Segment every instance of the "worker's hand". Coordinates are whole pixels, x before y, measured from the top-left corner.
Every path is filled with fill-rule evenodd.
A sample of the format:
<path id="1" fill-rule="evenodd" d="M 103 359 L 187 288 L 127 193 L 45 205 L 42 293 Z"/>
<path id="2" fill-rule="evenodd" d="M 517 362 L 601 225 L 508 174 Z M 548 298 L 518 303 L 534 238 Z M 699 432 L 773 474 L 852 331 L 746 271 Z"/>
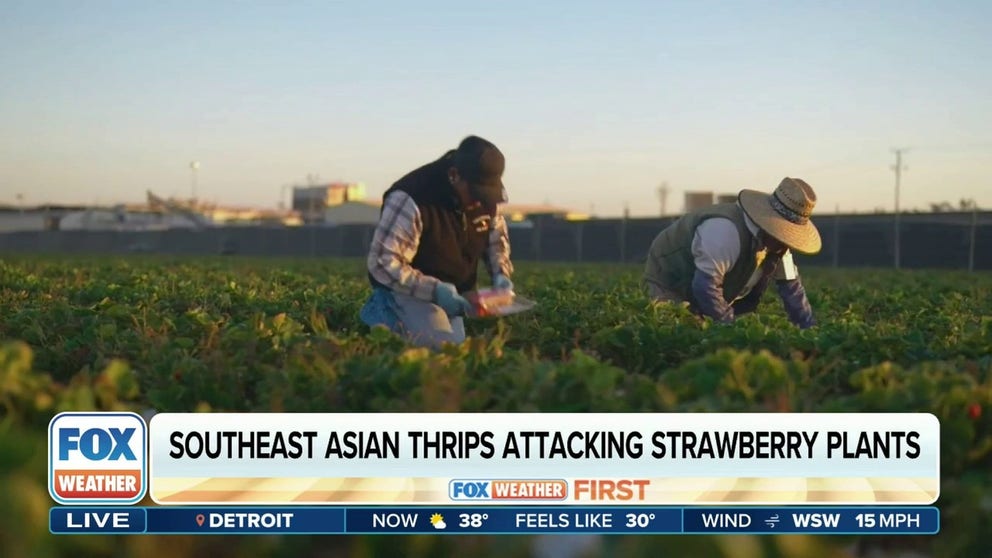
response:
<path id="1" fill-rule="evenodd" d="M 502 274 L 496 274 L 493 278 L 492 282 L 494 289 L 499 290 L 504 290 L 509 291 L 513 289 L 513 284 L 511 280 L 506 276 Z"/>
<path id="2" fill-rule="evenodd" d="M 457 288 L 453 284 L 441 282 L 435 287 L 434 298 L 434 302 L 439 306 L 450 316 L 461 316 L 469 314 L 472 309 L 471 303 L 457 292 Z"/>

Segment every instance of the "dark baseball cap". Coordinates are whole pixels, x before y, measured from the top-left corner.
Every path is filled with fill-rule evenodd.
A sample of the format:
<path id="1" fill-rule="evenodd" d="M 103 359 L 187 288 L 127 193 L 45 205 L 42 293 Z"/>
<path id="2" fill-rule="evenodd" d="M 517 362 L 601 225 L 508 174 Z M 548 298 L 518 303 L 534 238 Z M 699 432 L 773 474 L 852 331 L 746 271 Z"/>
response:
<path id="1" fill-rule="evenodd" d="M 473 135 L 465 138 L 459 145 L 454 156 L 454 165 L 463 179 L 468 183 L 473 197 L 488 207 L 495 208 L 498 204 L 506 202 L 508 198 L 502 181 L 502 177 L 505 167 L 505 158 L 499 149 L 492 143 L 482 138 Z"/>

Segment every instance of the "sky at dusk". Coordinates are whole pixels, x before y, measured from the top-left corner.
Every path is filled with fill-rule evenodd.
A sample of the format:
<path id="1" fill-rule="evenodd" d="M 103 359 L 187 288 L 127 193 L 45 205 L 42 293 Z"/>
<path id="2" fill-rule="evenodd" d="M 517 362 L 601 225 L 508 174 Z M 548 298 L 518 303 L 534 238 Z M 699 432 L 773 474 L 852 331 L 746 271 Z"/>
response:
<path id="1" fill-rule="evenodd" d="M 3 0 L 0 13 L 0 203 L 80 203 L 142 202 L 147 188 L 161 195 L 190 196 L 192 160 L 199 161 L 198 194 L 221 204 L 275 207 L 286 184 L 303 184 L 311 174 L 325 181 L 363 182 L 375 198 L 404 173 L 441 155 L 468 133 L 496 142 L 507 157 L 506 183 L 512 203 L 552 203 L 599 215 L 658 214 L 657 186 L 669 183 L 668 210 L 679 211 L 685 190 L 773 189 L 784 176 L 802 177 L 818 191 L 820 212 L 893 208 L 895 148 L 905 148 L 902 208 L 973 197 L 982 208 L 992 207 L 992 32 L 992 2 L 719 1 L 335 2 L 158 2 Z"/>

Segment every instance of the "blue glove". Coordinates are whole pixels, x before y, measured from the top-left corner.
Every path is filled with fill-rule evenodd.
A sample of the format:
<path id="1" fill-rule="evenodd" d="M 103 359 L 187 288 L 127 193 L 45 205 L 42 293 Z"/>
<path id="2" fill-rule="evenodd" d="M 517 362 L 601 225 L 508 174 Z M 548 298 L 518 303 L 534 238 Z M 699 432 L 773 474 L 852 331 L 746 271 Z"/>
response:
<path id="1" fill-rule="evenodd" d="M 698 270 L 694 274 L 691 286 L 695 305 L 700 312 L 718 322 L 729 323 L 735 320 L 734 308 L 724 300 L 721 287 L 714 278 Z"/>
<path id="2" fill-rule="evenodd" d="M 804 288 L 800 280 L 794 279 L 795 280 L 778 281 L 777 284 L 779 294 L 783 301 L 783 304 L 791 322 L 802 329 L 806 329 L 815 326 L 816 322 Z"/>
<path id="3" fill-rule="evenodd" d="M 436 285 L 434 295 L 434 302 L 439 306 L 450 316 L 462 316 L 470 313 L 472 308 L 471 303 L 457 292 L 456 288 L 453 284 L 441 282 Z"/>
<path id="4" fill-rule="evenodd" d="M 498 290 L 513 290 L 513 283 L 509 278 L 502 274 L 496 274 L 493 278 L 492 283 L 493 287 Z"/>
<path id="5" fill-rule="evenodd" d="M 377 325 L 383 325 L 395 332 L 398 332 L 399 324 L 395 301 L 391 292 L 385 288 L 375 287 L 370 297 L 360 311 L 360 319 L 371 328 Z"/>

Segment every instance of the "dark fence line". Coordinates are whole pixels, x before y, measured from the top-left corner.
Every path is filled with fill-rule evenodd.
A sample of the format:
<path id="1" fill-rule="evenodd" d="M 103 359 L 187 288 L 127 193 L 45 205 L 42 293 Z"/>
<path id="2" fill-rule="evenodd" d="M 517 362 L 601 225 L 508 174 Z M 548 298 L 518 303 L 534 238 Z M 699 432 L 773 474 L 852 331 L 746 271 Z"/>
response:
<path id="1" fill-rule="evenodd" d="M 199 230 L 174 229 L 155 231 L 29 231 L 0 234 L 0 252 L 23 253 L 154 253 L 184 255 L 232 254 L 258 256 L 339 257 L 365 257 L 374 227 L 370 225 L 343 225 L 332 227 L 220 227 Z M 510 231 L 513 259 L 521 261 L 632 263 L 643 262 L 651 242 L 660 231 L 675 219 L 627 219 L 576 221 L 538 220 L 530 227 L 512 227 Z M 902 215 L 899 224 L 901 255 L 900 267 L 972 270 L 992 270 L 992 213 Z M 800 265 L 844 267 L 895 267 L 895 222 L 892 215 L 825 216 L 815 221 L 823 239 L 823 250 L 817 256 L 796 256 Z"/>

